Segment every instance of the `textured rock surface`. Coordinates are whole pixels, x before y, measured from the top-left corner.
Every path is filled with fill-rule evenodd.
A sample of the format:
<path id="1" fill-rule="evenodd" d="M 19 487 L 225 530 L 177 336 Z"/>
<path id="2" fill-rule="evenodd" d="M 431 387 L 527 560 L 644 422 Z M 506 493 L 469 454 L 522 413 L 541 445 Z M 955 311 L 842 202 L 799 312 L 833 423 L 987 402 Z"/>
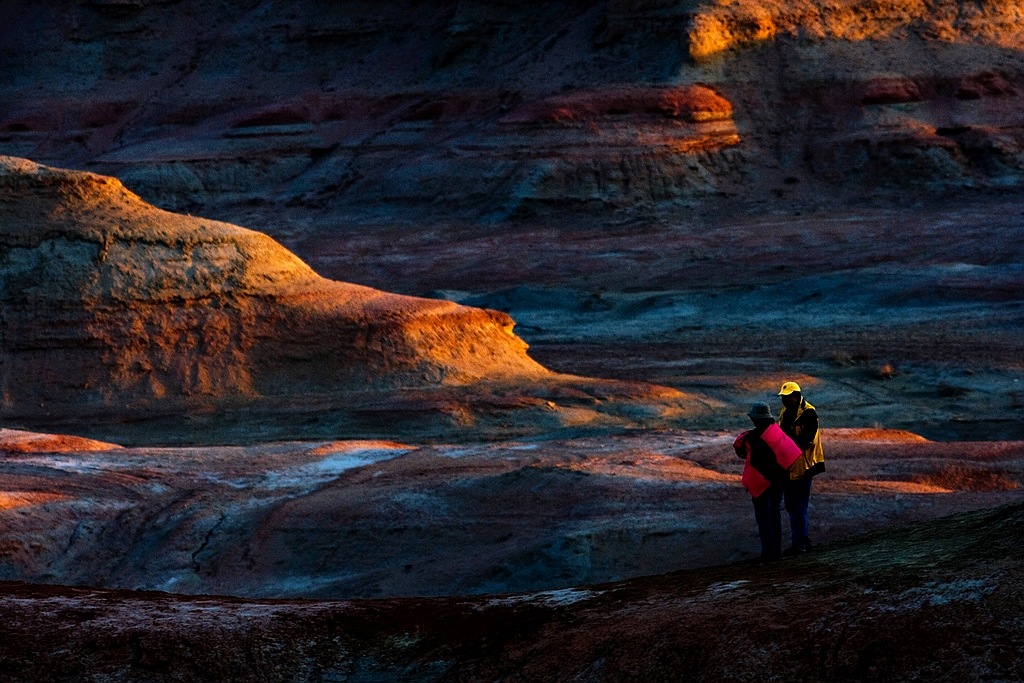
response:
<path id="1" fill-rule="evenodd" d="M 45 239 L 50 270 L 17 272 L 41 306 L 4 301 L 4 390 L 64 385 L 89 403 L 18 403 L 27 423 L 129 445 L 25 432 L 0 431 L 0 554 L 4 578 L 256 596 L 381 596 L 537 589 L 541 594 L 361 602 L 259 602 L 11 584 L 0 591 L 0 660 L 9 679 L 396 680 L 1014 680 L 1020 668 L 1020 506 L 897 530 L 894 525 L 1021 499 L 1020 441 L 1022 394 L 1022 43 L 1017 3 L 961 0 L 844 1 L 614 0 L 593 2 L 209 2 L 148 0 L 29 3 L 0 0 L 0 152 L 114 175 L 156 205 L 261 228 L 328 278 L 510 312 L 538 361 L 564 372 L 652 381 L 689 392 L 544 375 L 502 384 L 463 383 L 480 368 L 445 343 L 444 380 L 399 361 L 350 385 L 378 382 L 370 395 L 325 386 L 336 344 L 312 332 L 335 313 L 319 279 L 262 238 L 198 218 L 186 250 L 168 236 L 136 245 L 176 297 L 115 317 L 110 302 L 81 314 L 82 292 L 146 289 L 120 241 Z M 724 432 L 739 428 L 750 400 L 772 400 L 783 378 L 801 381 L 829 429 L 829 472 L 814 485 L 814 537 L 830 543 L 819 556 L 757 569 L 741 561 L 757 552 L 751 513 Z M 102 281 L 65 275 L 98 255 L 117 266 Z M 262 263 L 287 290 L 225 272 Z M 611 586 L 570 586 L 690 567 L 705 569 Z M 95 365 L 118 379 L 110 388 L 70 381 Z M 79 324 L 37 326 L 75 311 L 92 321 L 86 350 Z M 950 444 L 886 430 L 844 431 L 835 426 L 901 427 Z M 51 286 L 77 301 L 68 311 L 40 294 Z M 423 320 L 460 308 L 419 301 Z M 881 532 L 858 546 L 838 539 L 869 527 Z M 255 371 L 242 360 L 256 347 L 267 352 Z M 191 448 L 131 447 L 131 443 L 188 442 Z M 21 199 L 0 206 L 15 216 L 33 207 Z M 211 361 L 243 337 L 253 346 Z M 7 324 L 29 337 L 11 349 Z M 358 431 L 383 441 L 334 441 Z M 659 427 L 617 435 L 609 426 Z M 665 430 L 683 421 L 708 433 Z M 260 262 L 224 249 L 241 243 Z M 103 352 L 130 349 L 128 365 Z M 69 212 L 44 210 L 51 226 Z"/>
<path id="2" fill-rule="evenodd" d="M 759 550 L 749 497 L 738 482 L 741 465 L 731 448 L 734 434 L 665 431 L 569 439 L 432 445 L 387 441 L 308 441 L 238 447 L 125 448 L 0 429 L 0 579 L 254 597 L 348 598 L 463 594 L 555 589 L 751 559 Z M 831 429 L 827 431 L 828 471 L 815 482 L 812 512 L 813 540 L 824 545 L 857 533 L 1020 500 L 1024 484 L 1024 442 L 936 443 L 903 431 Z"/>
<path id="3" fill-rule="evenodd" d="M 392 415 L 376 420 L 402 422 L 402 412 L 449 413 L 456 425 L 474 421 L 463 388 L 485 383 L 504 393 L 484 399 L 492 413 L 535 409 L 558 415 L 552 399 L 569 398 L 578 380 L 553 375 L 526 356 L 526 344 L 512 333 L 513 321 L 504 313 L 461 306 L 447 301 L 411 298 L 322 278 L 268 236 L 223 223 L 172 214 L 147 205 L 112 178 L 41 167 L 22 159 L 0 159 L 0 297 L 3 319 L 3 410 L 14 422 L 90 420 L 108 423 L 240 408 L 288 413 L 298 402 L 314 412 L 348 411 L 350 426 L 359 427 L 354 411 Z M 671 412 L 683 395 L 672 390 L 604 383 L 606 393 L 669 400 L 660 407 Z M 601 382 L 593 382 L 590 395 L 579 391 L 584 403 L 600 403 Z M 396 392 L 445 388 L 452 393 L 399 397 Z M 327 431 L 343 429 L 344 419 L 322 425 Z M 370 418 L 362 428 L 380 429 Z"/>
<path id="4" fill-rule="evenodd" d="M 407 207 L 507 213 L 557 200 L 598 205 L 674 200 L 711 195 L 738 159 L 725 152 L 740 140 L 727 115 L 708 119 L 662 108 L 650 113 L 645 104 L 691 82 L 671 83 L 670 74 L 680 55 L 677 43 L 652 45 L 631 57 L 610 49 L 590 55 L 602 10 L 587 3 L 395 3 L 385 10 L 372 3 L 313 3 L 83 3 L 68 7 L 25 7 L 6 2 L 3 53 L 12 75 L 0 117 L 0 152 L 115 172 L 135 191 L 168 207 L 258 202 L 379 212 Z M 539 106 L 565 89 L 599 93 L 610 85 L 623 107 L 552 121 L 515 121 L 514 111 Z"/>
<path id="5" fill-rule="evenodd" d="M 877 192 L 894 198 L 953 189 L 1020 187 L 1024 22 L 1015 3 L 965 0 L 896 0 L 874 3 L 834 0 L 775 1 L 621 0 L 606 3 L 484 2 L 392 3 L 385 10 L 372 3 L 295 2 L 82 3 L 28 6 L 5 1 L 0 47 L 9 77 L 0 89 L 0 152 L 115 174 L 132 189 L 167 208 L 197 207 L 231 217 L 247 206 L 268 205 L 300 217 L 317 210 L 331 215 L 527 216 L 554 210 L 612 207 L 629 211 L 660 206 L 714 206 L 784 191 L 791 202 L 837 191 L 848 200 Z M 667 112 L 649 103 L 698 86 L 731 105 L 710 119 Z M 577 107 L 595 99 L 616 104 L 611 108 Z M 547 108 L 553 115 L 536 119 L 521 115 Z"/>
<path id="6" fill-rule="evenodd" d="M 997 0 L 980 3 L 957 0 L 893 0 L 866 3 L 855 0 L 815 0 L 799 2 L 738 0 L 728 0 L 724 2 L 696 2 L 689 34 L 689 54 L 700 61 L 727 51 L 788 37 L 807 40 L 878 41 L 916 38 L 952 44 L 978 44 L 1018 50 L 1024 45 L 1024 19 L 1017 4 L 1011 0 Z"/>
<path id="7" fill-rule="evenodd" d="M 167 213 L 145 204 L 114 179 L 47 168 L 8 158 L 0 166 L 2 253 L 0 289 L 5 313 L 5 406 L 13 410 L 36 401 L 60 404 L 65 411 L 78 403 L 98 403 L 105 410 L 127 403 L 144 408 L 165 400 L 173 406 L 189 395 L 244 398 L 266 394 L 466 383 L 486 378 L 536 378 L 546 373 L 525 355 L 526 346 L 511 333 L 513 322 L 505 315 L 441 302 L 389 295 L 372 289 L 325 280 L 267 236 L 230 225 Z"/>

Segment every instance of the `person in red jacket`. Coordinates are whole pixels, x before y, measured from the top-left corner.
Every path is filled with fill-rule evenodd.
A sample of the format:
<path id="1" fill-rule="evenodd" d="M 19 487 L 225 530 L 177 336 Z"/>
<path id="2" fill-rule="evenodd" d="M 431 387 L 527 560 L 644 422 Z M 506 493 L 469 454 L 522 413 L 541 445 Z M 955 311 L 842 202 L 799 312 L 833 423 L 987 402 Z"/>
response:
<path id="1" fill-rule="evenodd" d="M 767 403 L 755 403 L 747 414 L 755 428 L 742 433 L 736 438 L 734 445 L 737 455 L 746 461 L 741 481 L 751 494 L 761 545 L 761 561 L 773 561 L 781 558 L 782 548 L 781 505 L 786 484 L 789 479 L 789 467 L 801 453 L 800 448 L 780 430 Z"/>

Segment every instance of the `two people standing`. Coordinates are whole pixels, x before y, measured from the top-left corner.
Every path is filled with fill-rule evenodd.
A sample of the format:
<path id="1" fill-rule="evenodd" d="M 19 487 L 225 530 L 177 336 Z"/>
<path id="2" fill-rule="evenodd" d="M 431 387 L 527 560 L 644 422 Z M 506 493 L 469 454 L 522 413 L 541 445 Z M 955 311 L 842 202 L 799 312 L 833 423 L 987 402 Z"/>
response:
<path id="1" fill-rule="evenodd" d="M 752 496 L 762 549 L 760 558 L 768 562 L 784 556 L 804 553 L 813 548 L 809 536 L 808 504 L 813 477 L 824 470 L 824 457 L 821 445 L 819 420 L 815 408 L 803 397 L 798 383 L 790 381 L 783 384 L 779 392 L 783 405 L 777 422 L 766 403 L 754 404 L 748 414 L 755 427 L 740 434 L 733 443 L 737 455 L 745 460 L 742 482 Z M 782 551 L 781 507 L 783 500 L 789 517 L 792 545 Z"/>

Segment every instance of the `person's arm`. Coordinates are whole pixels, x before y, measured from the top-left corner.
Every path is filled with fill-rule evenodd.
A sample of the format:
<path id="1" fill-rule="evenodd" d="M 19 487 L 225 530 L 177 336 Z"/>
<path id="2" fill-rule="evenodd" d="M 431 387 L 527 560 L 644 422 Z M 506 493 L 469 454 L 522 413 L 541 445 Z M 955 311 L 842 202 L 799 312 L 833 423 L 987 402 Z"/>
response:
<path id="1" fill-rule="evenodd" d="M 808 448 L 813 442 L 817 434 L 819 427 L 819 421 L 815 409 L 807 409 L 801 415 L 799 421 L 801 432 L 794 440 L 802 449 Z"/>
<path id="2" fill-rule="evenodd" d="M 750 447 L 746 438 L 749 434 L 749 430 L 738 435 L 733 444 L 737 457 L 745 460 L 750 451 Z"/>

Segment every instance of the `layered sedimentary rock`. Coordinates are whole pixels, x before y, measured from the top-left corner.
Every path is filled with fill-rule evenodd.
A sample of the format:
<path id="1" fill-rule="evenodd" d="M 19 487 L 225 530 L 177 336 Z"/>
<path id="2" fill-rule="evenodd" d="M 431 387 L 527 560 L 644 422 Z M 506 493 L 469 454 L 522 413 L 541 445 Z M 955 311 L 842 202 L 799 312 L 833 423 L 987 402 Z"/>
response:
<path id="1" fill-rule="evenodd" d="M 332 94 L 303 93 L 274 106 L 243 112 L 211 141 L 206 132 L 186 140 L 132 145 L 95 158 L 97 165 L 123 176 L 126 182 L 158 200 L 183 206 L 221 200 L 249 201 L 254 187 L 276 185 L 274 200 L 319 208 L 338 200 L 364 210 L 371 204 L 398 210 L 409 207 L 479 211 L 507 215 L 546 205 L 641 205 L 713 195 L 723 179 L 735 174 L 738 161 L 729 150 L 740 142 L 727 100 L 701 86 L 674 87 L 626 85 L 576 90 L 570 95 L 549 95 L 475 89 L 452 92 L 410 92 L 385 96 L 363 92 Z M 256 155 L 258 165 L 245 161 Z"/>
<path id="2" fill-rule="evenodd" d="M 552 590 L 756 558 L 760 548 L 731 433 L 659 431 L 607 434 L 587 437 L 429 445 L 385 440 L 298 441 L 240 446 L 124 447 L 79 438 L 1 429 L 0 444 L 0 579 L 212 595 L 335 599 Z M 1024 481 L 1024 442 L 931 442 L 906 431 L 830 429 L 826 430 L 828 475 L 816 481 L 811 536 L 822 548 L 849 535 L 1019 501 Z"/>
<path id="3" fill-rule="evenodd" d="M 409 298 L 323 278 L 266 235 L 223 223 L 168 213 L 146 204 L 112 178 L 42 167 L 24 160 L 6 158 L 0 161 L 0 299 L 3 305 L 3 408 L 16 414 L 36 411 L 120 411 L 175 410 L 194 401 L 253 398 L 258 396 L 468 384 L 481 379 L 536 379 L 548 373 L 526 355 L 526 345 L 512 333 L 513 321 L 502 313 L 459 306 L 446 301 Z"/>
<path id="4" fill-rule="evenodd" d="M 375 3 L 306 1 L 301 3 L 83 2 L 59 6 L 0 3 L 7 21 L 0 31 L 0 49 L 8 78 L 0 88 L 0 152 L 115 174 L 142 195 L 168 208 L 217 207 L 220 215 L 238 215 L 247 206 L 392 215 L 405 209 L 506 217 L 549 208 L 686 206 L 738 196 L 787 199 L 853 187 L 853 195 L 974 187 L 1014 188 L 1021 184 L 1024 20 L 1013 2 L 803 0 L 796 2 L 681 0 L 616 0 L 606 3 L 503 2 Z M 711 121 L 649 107 L 651 100 L 705 88 L 730 105 Z M 578 104 L 597 99 L 617 105 L 540 119 L 522 116 L 562 101 Z"/>
<path id="5" fill-rule="evenodd" d="M 0 47 L 13 78 L 0 118 L 0 151 L 63 164 L 73 162 L 116 174 L 137 192 L 169 208 L 265 200 L 315 206 L 341 201 L 361 208 L 418 206 L 505 213 L 566 198 L 572 203 L 629 205 L 704 196 L 718 191 L 719 176 L 731 174 L 736 159 L 716 154 L 740 140 L 726 116 L 709 123 L 668 110 L 646 111 L 646 102 L 661 96 L 666 83 L 666 66 L 656 57 L 637 79 L 634 60 L 603 59 L 601 65 L 575 64 L 590 51 L 591 34 L 602 13 L 586 3 L 399 3 L 384 10 L 372 3 L 311 3 L 80 3 L 63 9 L 10 7 L 11 27 Z M 565 89 L 597 95 L 610 86 L 623 106 L 567 120 L 510 122 L 508 114 L 540 105 Z"/>
<path id="6" fill-rule="evenodd" d="M 436 300 L 394 295 L 366 287 L 324 279 L 267 235 L 228 224 L 170 213 L 148 205 L 113 178 L 40 166 L 24 159 L 4 158 L 0 163 L 0 295 L 2 319 L 2 393 L 4 416 L 14 420 L 65 421 L 81 415 L 104 421 L 209 412 L 232 407 L 262 407 L 284 421 L 337 410 L 373 414 L 379 427 L 393 429 L 412 415 L 440 413 L 463 427 L 475 422 L 468 404 L 478 403 L 485 384 L 490 414 L 532 408 L 563 424 L 555 400 L 597 405 L 613 394 L 621 398 L 668 399 L 663 409 L 684 395 L 668 389 L 557 376 L 530 359 L 507 314 Z M 340 419 L 326 430 L 341 429 L 348 418 Z"/>
<path id="7" fill-rule="evenodd" d="M 1012 0 L 988 0 L 984 2 L 965 2 L 961 0 L 891 0 L 867 3 L 856 0 L 816 0 L 797 2 L 778 0 L 730 0 L 726 2 L 694 2 L 688 34 L 689 54 L 699 61 L 727 51 L 752 46 L 782 37 L 816 40 L 866 41 L 903 40 L 914 38 L 952 43 L 988 45 L 1017 51 L 1024 45 L 1024 21 L 1018 4 Z"/>

